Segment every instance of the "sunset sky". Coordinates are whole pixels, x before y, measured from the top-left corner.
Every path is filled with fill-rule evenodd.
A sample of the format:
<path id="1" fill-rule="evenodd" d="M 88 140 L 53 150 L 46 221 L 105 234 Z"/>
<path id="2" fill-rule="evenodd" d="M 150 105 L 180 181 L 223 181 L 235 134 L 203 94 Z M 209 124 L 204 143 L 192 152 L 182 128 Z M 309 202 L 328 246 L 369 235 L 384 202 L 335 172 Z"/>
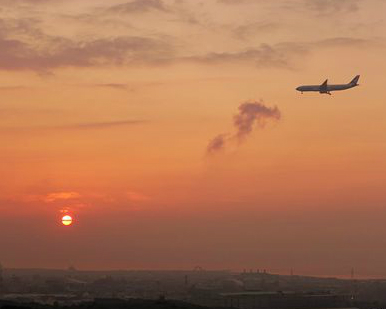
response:
<path id="1" fill-rule="evenodd" d="M 297 274 L 349 276 L 352 266 L 359 276 L 386 277 L 386 100 L 386 0 L 132 0 L 0 0 L 0 219 L 0 262 L 6 267 L 67 268 L 70 264 L 82 269 L 192 269 L 198 265 L 206 269 L 259 269 L 286 274 L 292 267 Z M 330 83 L 346 83 L 360 73 L 359 87 L 329 96 L 316 93 L 301 94 L 294 89 L 301 84 L 321 84 L 327 77 Z M 64 213 L 73 215 L 74 225 L 63 227 L 60 221 Z M 245 128 L 247 107 L 254 117 Z"/>

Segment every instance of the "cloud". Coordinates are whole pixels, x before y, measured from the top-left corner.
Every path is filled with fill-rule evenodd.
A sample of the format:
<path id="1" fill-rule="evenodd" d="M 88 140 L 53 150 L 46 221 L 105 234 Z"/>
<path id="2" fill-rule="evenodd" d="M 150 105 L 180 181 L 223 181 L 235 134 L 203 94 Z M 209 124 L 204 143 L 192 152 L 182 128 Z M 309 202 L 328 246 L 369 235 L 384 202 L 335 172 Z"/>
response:
<path id="1" fill-rule="evenodd" d="M 21 4 L 26 5 L 24 4 L 33 5 L 54 2 L 61 2 L 64 0 L 0 0 L 0 4 L 6 5 L 10 5 Z"/>
<path id="2" fill-rule="evenodd" d="M 64 200 L 77 199 L 81 197 L 81 196 L 79 193 L 75 192 L 55 192 L 53 193 L 48 194 L 44 197 L 44 201 L 48 203 L 54 202 L 58 200 Z"/>
<path id="3" fill-rule="evenodd" d="M 283 42 L 271 45 L 267 44 L 262 44 L 256 48 L 251 48 L 243 51 L 235 52 L 214 52 L 203 55 L 193 56 L 184 58 L 185 61 L 191 61 L 209 65 L 242 63 L 254 63 L 255 67 L 262 68 L 296 69 L 298 62 L 295 60 L 302 59 L 311 52 L 316 49 L 322 48 L 341 47 L 368 47 L 366 48 L 372 47 L 383 46 L 380 41 L 359 38 L 347 37 L 335 37 L 317 41 L 305 42 Z"/>
<path id="4" fill-rule="evenodd" d="M 10 19 L 6 20 L 0 20 L 0 69 L 9 70 L 27 70 L 44 71 L 57 68 L 70 66 L 77 67 L 88 67 L 102 65 L 145 64 L 150 63 L 155 64 L 171 58 L 173 54 L 173 50 L 170 44 L 160 39 L 138 36 L 121 36 L 105 38 L 97 38 L 83 41 L 45 34 L 38 26 L 39 22 L 33 19 L 25 19 L 21 20 Z"/>
<path id="5" fill-rule="evenodd" d="M 93 85 L 94 87 L 109 88 L 120 90 L 130 90 L 130 89 L 128 84 L 118 83 L 104 83 L 100 84 L 95 84 Z"/>
<path id="6" fill-rule="evenodd" d="M 254 3 L 258 2 L 255 0 L 217 0 L 218 3 L 226 4 L 231 5 L 236 5 L 243 4 Z"/>
<path id="7" fill-rule="evenodd" d="M 380 42 L 377 42 L 372 40 L 359 38 L 345 37 L 336 37 L 334 38 L 330 38 L 318 41 L 314 43 L 315 46 L 322 47 L 359 47 L 363 46 L 363 47 L 376 45 Z"/>
<path id="8" fill-rule="evenodd" d="M 233 32 L 236 38 L 241 39 L 246 39 L 247 37 L 254 36 L 258 35 L 262 33 L 272 33 L 272 32 L 277 30 L 283 26 L 280 23 L 276 22 L 270 22 L 267 21 L 263 22 L 256 22 L 240 26 L 239 26 L 233 30 Z"/>
<path id="9" fill-rule="evenodd" d="M 217 152 L 225 148 L 227 143 L 235 139 L 239 144 L 243 142 L 246 138 L 253 130 L 256 125 L 259 128 L 264 128 L 267 122 L 271 120 L 280 120 L 281 116 L 281 112 L 276 106 L 270 107 L 265 106 L 263 102 L 259 101 L 255 101 L 253 102 L 246 102 L 241 104 L 238 109 L 240 111 L 234 116 L 233 121 L 234 127 L 236 131 L 235 133 L 229 136 L 226 134 L 220 134 L 210 141 L 207 147 L 207 153 L 209 154 Z"/>
<path id="10" fill-rule="evenodd" d="M 202 54 L 196 53 L 187 56 L 185 48 L 177 49 L 182 44 L 176 44 L 173 38 L 166 36 L 155 37 L 119 35 L 115 37 L 90 37 L 83 40 L 45 34 L 42 29 L 41 20 L 28 19 L 0 19 L 0 70 L 30 70 L 42 73 L 46 73 L 58 68 L 71 67 L 90 67 L 118 65 L 134 66 L 141 65 L 159 65 L 188 62 L 192 62 L 207 65 L 243 63 L 261 68 L 274 68 L 293 69 L 297 67 L 297 59 L 303 59 L 313 48 L 337 46 L 362 46 L 370 41 L 357 38 L 343 37 L 331 38 L 313 42 L 284 42 L 273 44 L 263 44 L 235 51 L 229 50 L 223 51 L 215 49 L 211 52 Z M 256 32 L 256 28 L 263 31 L 280 26 L 275 23 L 256 23 L 239 27 L 233 33 L 241 39 Z M 106 84 L 102 86 L 118 89 L 124 89 L 124 84 Z"/>
<path id="11" fill-rule="evenodd" d="M 289 42 L 271 45 L 265 44 L 241 51 L 229 52 L 213 52 L 202 55 L 185 56 L 176 54 L 175 44 L 171 43 L 169 37 L 164 37 L 160 39 L 138 36 L 120 36 L 109 38 L 97 38 L 83 41 L 45 34 L 40 28 L 39 22 L 33 19 L 17 20 L 0 20 L 0 69 L 7 70 L 31 70 L 44 72 L 63 67 L 88 67 L 108 65 L 128 65 L 163 64 L 190 61 L 206 64 L 211 64 L 237 62 L 254 62 L 257 67 L 276 67 L 287 68 L 291 67 L 293 58 L 297 56 L 303 56 L 307 50 L 299 44 Z M 239 30 L 242 32 L 247 30 Z"/>
<path id="12" fill-rule="evenodd" d="M 360 0 L 338 0 L 340 1 L 332 0 L 305 0 L 304 3 L 304 7 L 319 13 L 322 14 L 341 13 L 345 13 L 357 11 L 359 8 L 358 4 Z"/>
<path id="13" fill-rule="evenodd" d="M 357 47 L 364 47 L 368 48 L 375 47 L 384 47 L 384 43 L 380 40 L 349 37 L 333 37 L 316 41 L 304 42 L 297 42 L 291 41 L 285 42 L 281 42 L 274 44 L 260 44 L 260 46 L 240 51 L 230 52 L 212 52 L 201 55 L 194 55 L 189 57 L 179 58 L 179 61 L 188 61 L 206 65 L 231 64 L 253 64 L 258 68 L 270 68 L 287 69 L 291 70 L 296 69 L 300 62 L 297 60 L 302 60 L 313 51 L 321 48 L 344 47 L 348 48 Z"/>
<path id="14" fill-rule="evenodd" d="M 113 128 L 115 127 L 128 126 L 140 124 L 144 123 L 146 121 L 140 120 L 124 120 L 120 121 L 98 122 L 82 123 L 74 124 L 51 127 L 55 129 L 72 130 L 79 130 L 98 129 Z"/>
<path id="15" fill-rule="evenodd" d="M 293 1 L 281 0 L 283 1 L 278 0 L 276 1 L 272 1 L 272 5 L 274 3 L 279 6 L 275 8 L 276 10 L 281 9 L 288 9 L 292 11 L 295 10 L 301 12 L 305 10 L 310 11 L 319 15 L 326 16 L 330 16 L 334 14 L 348 13 L 357 12 L 360 8 L 360 2 L 365 2 L 361 0 L 297 0 Z M 252 0 L 217 0 L 217 3 L 228 5 L 259 5 L 265 3 L 264 1 Z"/>
<path id="16" fill-rule="evenodd" d="M 185 59 L 187 60 L 207 64 L 236 63 L 235 62 L 243 63 L 254 62 L 256 67 L 267 67 L 292 68 L 292 62 L 294 57 L 303 55 L 309 51 L 304 45 L 296 43 L 287 42 L 274 45 L 262 44 L 257 48 L 252 48 L 244 51 L 236 52 L 225 52 L 221 53 L 215 52 L 200 56 L 193 56 Z"/>
<path id="17" fill-rule="evenodd" d="M 14 90 L 18 90 L 28 88 L 25 86 L 18 85 L 14 86 L 0 86 L 0 91 L 4 91 L 2 90 L 6 91 L 10 90 L 10 91 Z"/>
<path id="18" fill-rule="evenodd" d="M 132 13 L 145 12 L 151 10 L 167 11 L 167 10 L 164 4 L 161 0 L 136 0 L 129 2 L 112 6 L 106 10 L 111 13 L 116 13 L 125 14 Z"/>
<path id="19" fill-rule="evenodd" d="M 82 196 L 78 193 L 73 191 L 64 191 L 60 192 L 54 192 L 42 195 L 33 194 L 29 195 L 22 199 L 25 202 L 31 202 L 42 201 L 46 203 L 52 203 L 58 201 L 62 201 L 69 200 L 78 199 Z"/>
<path id="20" fill-rule="evenodd" d="M 147 121 L 141 120 L 124 120 L 120 121 L 93 122 L 78 123 L 72 124 L 39 126 L 11 127 L 0 127 L 0 132 L 8 134 L 12 132 L 13 133 L 21 133 L 44 132 L 52 132 L 74 130 L 88 130 L 111 129 L 122 127 L 131 126 L 145 123 Z"/>
<path id="21" fill-rule="evenodd" d="M 24 69 L 37 70 L 47 70 L 60 67 L 72 66 L 77 67 L 88 67 L 100 65 L 141 64 L 152 62 L 159 62 L 166 57 L 170 57 L 170 51 L 169 46 L 159 41 L 153 39 L 140 37 L 120 37 L 108 39 L 99 39 L 87 42 L 76 42 L 60 38 L 52 38 L 48 48 L 41 50 L 35 48 L 24 42 L 14 39 L 7 39 L 0 36 L 0 68 L 8 70 L 20 70 Z"/>

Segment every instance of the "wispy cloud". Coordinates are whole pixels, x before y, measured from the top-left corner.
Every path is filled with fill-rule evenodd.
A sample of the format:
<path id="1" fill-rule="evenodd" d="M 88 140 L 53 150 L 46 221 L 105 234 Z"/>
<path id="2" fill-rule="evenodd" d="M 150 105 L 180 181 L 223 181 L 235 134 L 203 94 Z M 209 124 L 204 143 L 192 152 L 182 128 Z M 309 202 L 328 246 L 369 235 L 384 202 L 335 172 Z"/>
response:
<path id="1" fill-rule="evenodd" d="M 120 121 L 92 122 L 76 123 L 72 124 L 37 126 L 11 127 L 0 127 L 0 132 L 5 133 L 24 133 L 43 132 L 45 133 L 76 130 L 93 130 L 112 129 L 122 127 L 128 127 L 143 124 L 148 121 L 142 120 L 122 120 Z"/>
<path id="2" fill-rule="evenodd" d="M 124 120 L 120 121 L 97 122 L 81 123 L 57 126 L 50 127 L 54 129 L 73 130 L 79 130 L 100 129 L 105 129 L 117 127 L 128 126 L 136 125 L 145 123 L 145 121 L 141 120 Z"/>
<path id="3" fill-rule="evenodd" d="M 48 38 L 50 48 L 41 51 L 34 48 L 26 43 L 16 39 L 9 39 L 0 36 L 0 68 L 7 70 L 21 70 L 25 69 L 34 70 L 47 70 L 55 68 L 70 66 L 77 67 L 88 67 L 102 65 L 137 64 L 154 63 L 160 62 L 171 57 L 171 51 L 169 45 L 155 39 L 140 37 L 122 37 L 107 39 L 101 39 L 85 42 L 76 42 L 60 38 Z"/>
<path id="4" fill-rule="evenodd" d="M 95 87 L 106 88 L 110 88 L 118 90 L 131 90 L 131 89 L 128 84 L 120 83 L 103 83 L 101 84 L 95 84 L 91 86 Z"/>
<path id="5" fill-rule="evenodd" d="M 30 70 L 45 73 L 59 68 L 72 67 L 82 68 L 104 66 L 143 66 L 164 65 L 185 62 L 193 62 L 206 65 L 219 64 L 245 63 L 260 68 L 273 68 L 293 69 L 297 67 L 298 59 L 303 59 L 313 48 L 337 46 L 362 46 L 371 41 L 366 39 L 345 37 L 331 38 L 313 42 L 293 42 L 263 43 L 254 46 L 224 50 L 214 47 L 211 52 L 202 52 L 195 48 L 193 53 L 187 52 L 189 43 L 169 35 L 157 35 L 153 33 L 146 36 L 137 29 L 132 31 L 138 35 L 119 35 L 108 37 L 97 34 L 82 38 L 74 38 L 57 35 L 47 34 L 44 30 L 41 20 L 34 18 L 9 18 L 0 20 L 0 70 Z M 259 31 L 271 31 L 281 26 L 279 22 L 256 22 L 233 28 L 231 35 L 243 39 Z M 138 0 L 122 4 L 134 8 L 164 7 L 162 2 L 150 0 L 144 2 Z M 117 83 L 101 85 L 102 86 L 124 90 L 125 85 Z M 178 8 L 170 11 L 174 14 L 182 16 L 184 10 Z"/>
<path id="6" fill-rule="evenodd" d="M 207 147 L 207 153 L 209 154 L 217 152 L 225 148 L 228 142 L 235 140 L 240 144 L 244 141 L 249 134 L 253 131 L 254 127 L 260 128 L 264 128 L 267 122 L 271 120 L 280 120 L 281 116 L 281 112 L 279 110 L 276 106 L 272 107 L 267 107 L 263 102 L 259 101 L 253 102 L 246 102 L 241 104 L 238 109 L 240 111 L 234 117 L 233 122 L 236 132 L 230 135 L 228 134 L 220 134 L 210 141 Z"/>
<path id="7" fill-rule="evenodd" d="M 371 47 L 382 46 L 379 42 L 374 40 L 349 37 L 335 37 L 316 41 L 306 42 L 283 42 L 271 45 L 267 44 L 262 44 L 257 48 L 253 48 L 237 52 L 215 52 L 183 58 L 186 61 L 191 61 L 209 65 L 221 64 L 244 63 L 251 63 L 260 68 L 271 68 L 296 69 L 298 63 L 296 60 L 302 59 L 315 49 L 318 48 L 345 47 Z"/>
<path id="8" fill-rule="evenodd" d="M 217 0 L 218 4 L 219 3 L 230 5 L 237 5 L 249 3 L 253 3 L 255 2 L 256 4 L 256 0 Z"/>
<path id="9" fill-rule="evenodd" d="M 285 68 L 289 69 L 293 67 L 292 63 L 294 58 L 303 55 L 308 52 L 308 49 L 303 45 L 295 43 L 288 42 L 274 45 L 265 44 L 261 44 L 259 48 L 252 48 L 244 51 L 236 52 L 216 52 L 210 53 L 200 56 L 193 56 L 185 59 L 189 61 L 193 61 L 205 64 L 236 63 L 246 63 L 251 62 L 257 67 L 270 67 Z"/>
<path id="10" fill-rule="evenodd" d="M 77 199 L 81 197 L 81 196 L 79 193 L 75 192 L 55 192 L 47 194 L 44 198 L 44 201 L 48 203 L 54 202 L 58 200 L 64 200 Z"/>
<path id="11" fill-rule="evenodd" d="M 128 2 L 121 4 L 115 5 L 108 8 L 107 11 L 111 13 L 121 13 L 125 14 L 132 13 L 145 12 L 151 10 L 167 11 L 167 9 L 162 0 L 133 0 L 135 1 Z"/>
<path id="12" fill-rule="evenodd" d="M 24 197 L 23 198 L 22 200 L 26 202 L 37 202 L 53 203 L 58 201 L 62 201 L 73 200 L 81 198 L 81 196 L 78 192 L 72 191 L 60 191 L 58 192 L 53 192 L 45 194 L 30 194 Z"/>
<path id="13" fill-rule="evenodd" d="M 0 86 L 0 91 L 5 91 L 10 90 L 10 91 L 14 90 L 18 90 L 28 88 L 25 86 Z"/>
<path id="14" fill-rule="evenodd" d="M 88 67 L 102 65 L 122 65 L 154 63 L 162 62 L 163 60 L 172 58 L 173 52 L 172 46 L 164 40 L 140 36 L 121 36 L 105 38 L 96 38 L 87 40 L 76 40 L 58 36 L 46 35 L 39 27 L 39 22 L 33 19 L 24 19 L 20 20 L 10 19 L 8 20 L 0 20 L 0 69 L 9 70 L 30 70 L 41 71 L 70 66 L 77 67 Z"/>
<path id="15" fill-rule="evenodd" d="M 333 38 L 329 38 L 318 41 L 310 44 L 317 47 L 369 47 L 378 45 L 380 42 L 375 41 L 375 40 L 359 38 L 349 37 L 335 37 Z"/>
<path id="16" fill-rule="evenodd" d="M 338 1 L 334 0 L 305 0 L 303 3 L 304 7 L 314 11 L 320 14 L 343 13 L 354 12 L 359 9 L 359 4 L 360 0 L 340 0 Z"/>
<path id="17" fill-rule="evenodd" d="M 51 2 L 61 2 L 64 0 L 0 0 L 0 4 L 9 5 L 21 4 L 26 5 L 30 5 L 43 4 Z"/>
<path id="18" fill-rule="evenodd" d="M 254 36 L 259 35 L 262 33 L 271 33 L 277 30 L 283 26 L 278 22 L 276 21 L 263 21 L 261 22 L 255 22 L 240 26 L 236 27 L 233 31 L 235 37 L 239 39 L 246 39 L 246 38 Z"/>

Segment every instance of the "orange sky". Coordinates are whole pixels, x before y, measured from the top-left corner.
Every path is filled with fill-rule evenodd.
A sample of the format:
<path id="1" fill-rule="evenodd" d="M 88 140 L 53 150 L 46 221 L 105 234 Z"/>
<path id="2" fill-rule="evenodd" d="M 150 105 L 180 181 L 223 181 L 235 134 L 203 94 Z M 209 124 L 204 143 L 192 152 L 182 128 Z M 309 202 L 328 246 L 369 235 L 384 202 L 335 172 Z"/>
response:
<path id="1" fill-rule="evenodd" d="M 121 268 L 190 269 L 197 265 L 207 268 L 228 269 L 260 268 L 285 273 L 294 268 L 297 273 L 325 275 L 349 275 L 352 266 L 362 276 L 386 276 L 383 258 L 386 252 L 384 219 L 386 214 L 386 142 L 385 101 L 386 43 L 384 35 L 386 2 L 382 0 L 276 0 L 272 1 L 242 0 L 137 0 L 131 1 L 67 0 L 0 0 L 0 120 L 0 207 L 2 222 L 0 229 L 1 262 L 7 267 L 68 267 L 108 269 Z M 280 111 L 280 118 L 268 117 L 264 127 L 254 124 L 250 133 L 238 142 L 234 117 L 244 102 L 255 102 Z M 300 84 L 319 84 L 327 78 L 334 83 L 348 83 L 357 74 L 361 74 L 360 87 L 333 95 L 301 94 L 293 90 Z M 217 152 L 207 154 L 208 143 L 223 133 L 226 145 Z M 69 228 L 60 227 L 60 218 L 64 210 L 72 214 L 76 222 Z"/>

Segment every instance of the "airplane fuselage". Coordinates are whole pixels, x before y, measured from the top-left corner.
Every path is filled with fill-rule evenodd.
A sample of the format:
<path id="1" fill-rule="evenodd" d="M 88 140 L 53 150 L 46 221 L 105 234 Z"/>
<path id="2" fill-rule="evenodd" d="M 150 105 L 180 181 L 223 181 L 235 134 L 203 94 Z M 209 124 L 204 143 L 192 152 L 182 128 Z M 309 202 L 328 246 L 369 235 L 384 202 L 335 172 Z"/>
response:
<path id="1" fill-rule="evenodd" d="M 300 93 L 307 92 L 318 92 L 324 94 L 331 94 L 332 91 L 340 91 L 349 89 L 358 86 L 358 81 L 360 77 L 359 75 L 356 75 L 352 81 L 346 84 L 333 84 L 329 85 L 327 80 L 323 83 L 320 85 L 305 85 L 297 87 L 296 90 L 302 92 Z"/>
<path id="2" fill-rule="evenodd" d="M 356 83 L 356 85 L 344 84 L 338 84 L 334 85 L 327 85 L 326 90 L 321 93 L 335 91 L 339 91 L 349 89 L 358 86 Z M 320 92 L 320 85 L 307 85 L 303 86 L 300 86 L 295 89 L 299 91 L 302 92 L 306 92 L 313 91 Z"/>

